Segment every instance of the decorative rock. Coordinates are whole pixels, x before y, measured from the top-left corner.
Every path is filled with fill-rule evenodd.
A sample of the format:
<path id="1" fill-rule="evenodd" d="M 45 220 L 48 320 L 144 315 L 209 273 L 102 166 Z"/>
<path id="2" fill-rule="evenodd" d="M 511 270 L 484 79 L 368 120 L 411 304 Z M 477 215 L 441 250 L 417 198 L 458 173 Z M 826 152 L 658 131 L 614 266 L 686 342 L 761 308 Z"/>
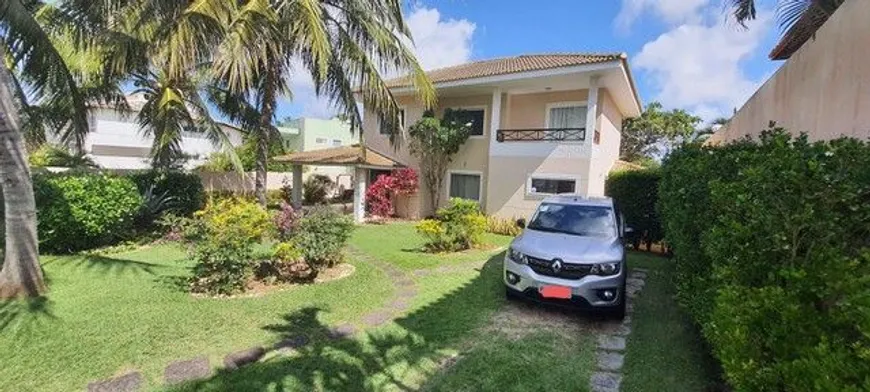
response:
<path id="1" fill-rule="evenodd" d="M 599 369 L 602 370 L 615 372 L 619 372 L 623 366 L 624 362 L 624 355 L 619 353 L 613 352 L 598 352 L 597 357 L 597 364 Z"/>
<path id="2" fill-rule="evenodd" d="M 387 322 L 391 319 L 391 313 L 386 311 L 375 311 L 364 316 L 362 320 L 368 326 L 372 327 L 381 325 Z"/>
<path id="3" fill-rule="evenodd" d="M 90 382 L 87 387 L 88 392 L 134 392 L 139 390 L 143 382 L 143 377 L 141 373 L 137 372 L 133 372 L 121 376 L 105 380 Z"/>
<path id="4" fill-rule="evenodd" d="M 287 351 L 297 349 L 307 345 L 309 341 L 307 337 L 303 335 L 299 335 L 291 338 L 285 339 L 273 345 L 273 350 L 283 351 Z"/>
<path id="5" fill-rule="evenodd" d="M 356 331 L 355 327 L 351 325 L 347 324 L 343 324 L 329 330 L 328 334 L 329 338 L 335 340 L 348 337 L 353 335 Z"/>
<path id="6" fill-rule="evenodd" d="M 590 381 L 591 391 L 594 392 L 618 392 L 619 390 L 622 379 L 621 375 L 605 372 L 595 372 L 591 377 Z"/>
<path id="7" fill-rule="evenodd" d="M 599 335 L 598 342 L 598 348 L 602 350 L 613 351 L 621 351 L 625 350 L 626 343 L 624 337 L 603 335 Z"/>
<path id="8" fill-rule="evenodd" d="M 177 361 L 169 364 L 164 371 L 164 382 L 167 384 L 174 384 L 186 381 L 210 377 L 212 371 L 207 357 L 203 356 L 192 359 L 183 361 Z"/>
<path id="9" fill-rule="evenodd" d="M 256 362 L 265 355 L 265 348 L 257 346 L 259 347 L 254 347 L 244 350 L 229 354 L 224 359 L 224 365 L 227 369 L 231 369 L 233 370 L 246 365 Z"/>

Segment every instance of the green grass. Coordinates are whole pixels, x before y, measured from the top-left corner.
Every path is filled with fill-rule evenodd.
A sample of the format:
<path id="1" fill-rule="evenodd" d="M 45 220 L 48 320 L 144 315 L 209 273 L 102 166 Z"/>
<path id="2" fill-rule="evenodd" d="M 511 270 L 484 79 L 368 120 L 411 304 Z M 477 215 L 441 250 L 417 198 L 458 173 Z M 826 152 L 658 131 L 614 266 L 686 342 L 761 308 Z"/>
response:
<path id="1" fill-rule="evenodd" d="M 648 391 L 696 392 L 716 389 L 720 384 L 716 365 L 697 329 L 686 315 L 680 309 L 674 299 L 674 287 L 671 281 L 671 261 L 665 258 L 639 253 L 632 253 L 629 257 L 629 266 L 649 269 L 645 287 L 636 301 L 632 324 L 633 330 L 627 341 L 627 352 L 624 370 L 625 374 L 622 387 L 623 392 Z"/>
<path id="2" fill-rule="evenodd" d="M 318 285 L 294 288 L 256 298 L 214 299 L 194 298 L 177 287 L 178 279 L 187 275 L 189 264 L 180 249 L 172 246 L 159 246 L 134 252 L 103 257 L 44 257 L 43 262 L 50 289 L 48 301 L 27 306 L 21 303 L 0 304 L 0 377 L 0 390 L 17 391 L 25 390 L 54 391 L 80 390 L 90 381 L 109 377 L 129 369 L 141 370 L 153 386 L 162 383 L 162 368 L 173 361 L 208 355 L 214 364 L 220 364 L 224 355 L 237 350 L 277 341 L 280 337 L 271 326 L 286 325 L 284 317 L 311 309 L 319 309 L 316 315 L 318 323 L 333 324 L 345 321 L 353 322 L 362 314 L 383 305 L 394 290 L 381 272 L 363 263 L 356 263 L 356 273 L 349 278 Z"/>
<path id="3" fill-rule="evenodd" d="M 356 230 L 351 240 L 351 244 L 359 249 L 372 254 L 376 254 L 382 260 L 393 264 L 402 269 L 409 270 L 431 268 L 443 265 L 460 264 L 465 262 L 486 260 L 494 249 L 507 246 L 513 237 L 490 234 L 485 235 L 486 248 L 461 252 L 442 254 L 433 254 L 421 252 L 425 242 L 422 236 L 415 232 L 413 223 L 402 222 L 379 225 L 373 224 L 360 227 Z"/>

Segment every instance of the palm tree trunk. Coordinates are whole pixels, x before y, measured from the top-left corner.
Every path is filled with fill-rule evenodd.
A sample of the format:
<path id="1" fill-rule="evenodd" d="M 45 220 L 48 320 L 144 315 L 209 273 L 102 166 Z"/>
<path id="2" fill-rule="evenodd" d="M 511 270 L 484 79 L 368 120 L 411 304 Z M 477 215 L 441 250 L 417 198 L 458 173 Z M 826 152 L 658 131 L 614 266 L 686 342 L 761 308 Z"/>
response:
<path id="1" fill-rule="evenodd" d="M 46 288 L 39 263 L 38 240 L 36 226 L 36 208 L 26 151 L 20 131 L 20 120 L 13 100 L 12 87 L 12 75 L 3 62 L 0 66 L 0 180 L 2 187 L 5 215 L 5 260 L 0 271 L 0 299 L 24 296 L 35 297 L 45 293 Z M 5 54 L 0 49 L 0 59 Z"/>
<path id="2" fill-rule="evenodd" d="M 264 88 L 262 100 L 262 105 L 259 131 L 257 143 L 255 172 L 255 194 L 260 204 L 265 208 L 267 203 L 266 193 L 267 185 L 267 168 L 269 156 L 269 152 L 271 129 L 277 100 L 274 81 L 277 76 L 271 71 L 275 68 L 272 66 L 265 76 Z"/>

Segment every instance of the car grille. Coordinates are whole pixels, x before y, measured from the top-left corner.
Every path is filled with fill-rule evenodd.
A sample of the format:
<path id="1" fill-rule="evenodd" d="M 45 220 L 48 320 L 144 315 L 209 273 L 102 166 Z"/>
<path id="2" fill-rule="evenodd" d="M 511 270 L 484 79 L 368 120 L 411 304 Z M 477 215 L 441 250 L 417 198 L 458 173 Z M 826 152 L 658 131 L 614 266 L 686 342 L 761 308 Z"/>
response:
<path id="1" fill-rule="evenodd" d="M 592 265 L 582 264 L 571 264 L 563 261 L 561 270 L 559 272 L 555 272 L 552 267 L 553 260 L 546 260 L 527 256 L 528 265 L 536 274 L 570 280 L 578 280 L 588 275 L 591 269 Z"/>

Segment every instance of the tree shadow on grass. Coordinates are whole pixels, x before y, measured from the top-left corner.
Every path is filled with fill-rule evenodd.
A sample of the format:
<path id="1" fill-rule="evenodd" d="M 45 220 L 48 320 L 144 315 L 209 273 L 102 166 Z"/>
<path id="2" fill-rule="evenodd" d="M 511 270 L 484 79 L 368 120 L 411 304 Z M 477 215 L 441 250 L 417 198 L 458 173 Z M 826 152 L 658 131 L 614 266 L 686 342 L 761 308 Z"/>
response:
<path id="1" fill-rule="evenodd" d="M 310 307 L 285 315 L 281 323 L 265 326 L 264 329 L 273 333 L 277 341 L 292 341 L 300 336 L 307 336 L 307 344 L 284 354 L 274 348 L 263 361 L 233 371 L 220 369 L 212 378 L 188 383 L 174 387 L 172 391 L 288 391 L 292 390 L 369 391 L 394 390 L 410 391 L 419 389 L 418 384 L 437 370 L 446 350 L 465 340 L 504 303 L 500 283 L 502 253 L 489 259 L 478 275 L 469 282 L 447 294 L 434 303 L 419 309 L 395 321 L 397 325 L 365 331 L 354 337 L 335 337 L 334 330 L 320 321 L 317 316 L 323 309 Z"/>
<path id="2" fill-rule="evenodd" d="M 72 266 L 76 268 L 84 269 L 89 272 L 94 272 L 103 275 L 118 275 L 131 273 L 134 274 L 139 274 L 156 275 L 156 270 L 166 267 L 158 264 L 133 260 L 116 258 L 100 255 L 80 255 L 72 258 L 57 258 L 44 262 L 43 265 L 59 264 L 63 264 Z"/>
<path id="3" fill-rule="evenodd" d="M 0 301 L 0 332 L 4 333 L 25 333 L 30 330 L 42 328 L 47 324 L 56 320 L 57 318 L 52 311 L 52 303 L 45 297 Z"/>

